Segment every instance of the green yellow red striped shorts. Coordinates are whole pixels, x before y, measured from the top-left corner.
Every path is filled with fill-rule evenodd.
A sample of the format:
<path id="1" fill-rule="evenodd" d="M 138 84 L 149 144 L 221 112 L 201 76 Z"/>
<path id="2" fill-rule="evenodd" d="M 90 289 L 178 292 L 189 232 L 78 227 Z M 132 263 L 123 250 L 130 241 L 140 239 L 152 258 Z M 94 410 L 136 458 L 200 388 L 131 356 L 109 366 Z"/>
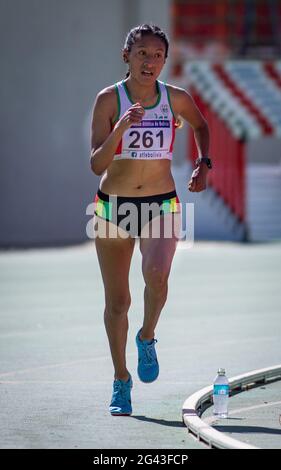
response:
<path id="1" fill-rule="evenodd" d="M 133 197 L 129 197 L 110 195 L 103 193 L 99 188 L 94 201 L 95 206 L 94 211 L 95 215 L 113 223 L 129 233 L 129 235 L 133 237 L 140 236 L 143 227 L 155 217 L 162 215 L 181 212 L 180 203 L 179 199 L 175 190 L 167 193 L 149 196 Z"/>

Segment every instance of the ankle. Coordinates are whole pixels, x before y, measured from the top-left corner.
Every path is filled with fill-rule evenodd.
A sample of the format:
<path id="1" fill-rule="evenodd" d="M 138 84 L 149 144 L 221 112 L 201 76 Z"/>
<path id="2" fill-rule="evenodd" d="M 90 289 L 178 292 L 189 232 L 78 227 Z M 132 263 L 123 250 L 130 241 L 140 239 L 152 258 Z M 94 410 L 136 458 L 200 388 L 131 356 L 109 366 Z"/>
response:
<path id="1" fill-rule="evenodd" d="M 121 374 L 115 374 L 114 376 L 114 380 L 121 380 L 125 382 L 127 382 L 129 380 L 130 376 L 129 372 Z"/>
<path id="2" fill-rule="evenodd" d="M 143 330 L 141 330 L 139 336 L 140 340 L 143 341 L 152 341 L 154 338 L 154 331 L 152 334 L 148 332 L 148 335 L 147 332 L 144 332 L 143 334 Z"/>

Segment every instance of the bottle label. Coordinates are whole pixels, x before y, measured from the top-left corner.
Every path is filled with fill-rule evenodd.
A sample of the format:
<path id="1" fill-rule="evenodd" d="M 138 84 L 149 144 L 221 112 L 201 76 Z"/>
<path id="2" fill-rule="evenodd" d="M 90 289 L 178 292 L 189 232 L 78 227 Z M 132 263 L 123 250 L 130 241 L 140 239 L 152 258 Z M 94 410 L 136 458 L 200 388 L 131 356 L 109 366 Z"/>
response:
<path id="1" fill-rule="evenodd" d="M 214 395 L 229 395 L 229 385 L 214 385 Z"/>

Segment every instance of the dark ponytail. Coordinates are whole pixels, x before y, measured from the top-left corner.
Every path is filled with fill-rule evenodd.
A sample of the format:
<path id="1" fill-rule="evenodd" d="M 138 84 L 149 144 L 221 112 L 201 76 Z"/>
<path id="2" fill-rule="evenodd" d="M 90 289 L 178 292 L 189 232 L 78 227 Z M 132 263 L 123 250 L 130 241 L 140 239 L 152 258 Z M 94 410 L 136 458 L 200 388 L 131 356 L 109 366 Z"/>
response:
<path id="1" fill-rule="evenodd" d="M 131 29 L 127 35 L 124 46 L 123 50 L 130 52 L 132 47 L 135 43 L 137 41 L 143 37 L 143 36 L 152 35 L 161 39 L 164 44 L 166 49 L 165 52 L 165 58 L 168 58 L 169 42 L 167 36 L 164 31 L 162 31 L 159 27 L 154 24 L 142 24 Z M 127 79 L 130 74 L 129 69 L 126 75 Z"/>

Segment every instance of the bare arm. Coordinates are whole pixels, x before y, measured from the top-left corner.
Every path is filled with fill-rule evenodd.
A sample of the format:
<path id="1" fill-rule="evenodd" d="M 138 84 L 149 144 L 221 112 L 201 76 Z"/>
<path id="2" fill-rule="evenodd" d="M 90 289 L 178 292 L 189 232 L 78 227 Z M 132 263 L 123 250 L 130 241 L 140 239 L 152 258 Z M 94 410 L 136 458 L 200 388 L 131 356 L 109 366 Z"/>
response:
<path id="1" fill-rule="evenodd" d="M 198 156 L 208 156 L 209 148 L 209 133 L 208 124 L 195 103 L 192 97 L 189 93 L 182 89 L 174 89 L 174 95 L 175 111 L 181 116 L 189 123 L 193 130 L 196 143 L 198 150 Z"/>
<path id="2" fill-rule="evenodd" d="M 173 105 L 174 111 L 185 119 L 189 123 L 193 130 L 194 136 L 198 151 L 198 156 L 208 156 L 209 148 L 209 131 L 208 124 L 195 103 L 191 95 L 182 89 L 173 87 L 172 97 L 173 95 Z M 200 192 L 206 188 L 206 178 L 209 170 L 205 163 L 201 163 L 194 171 L 188 185 L 188 189 L 192 192 Z"/>
<path id="3" fill-rule="evenodd" d="M 100 175 L 105 171 L 112 161 L 116 150 L 122 136 L 122 132 L 118 129 L 111 130 L 112 108 L 112 100 L 108 92 L 102 92 L 97 95 L 94 107 L 93 113 L 91 133 L 91 169 L 95 174 Z"/>
<path id="4" fill-rule="evenodd" d="M 116 150 L 124 132 L 134 123 L 139 122 L 144 112 L 144 110 L 138 103 L 129 108 L 116 124 L 113 130 L 111 129 L 112 111 L 116 97 L 112 92 L 104 91 L 97 95 L 96 101 L 94 106 L 92 124 L 91 147 L 91 169 L 95 174 L 100 175 L 106 170 L 113 160 Z"/>

